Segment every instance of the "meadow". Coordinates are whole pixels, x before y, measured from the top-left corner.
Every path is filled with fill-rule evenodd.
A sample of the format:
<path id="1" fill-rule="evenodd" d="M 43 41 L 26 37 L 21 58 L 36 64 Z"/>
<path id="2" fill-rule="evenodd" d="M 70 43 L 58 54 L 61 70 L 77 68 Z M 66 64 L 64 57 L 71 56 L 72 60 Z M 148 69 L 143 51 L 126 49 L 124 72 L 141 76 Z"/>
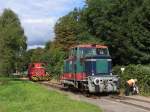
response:
<path id="1" fill-rule="evenodd" d="M 0 78 L 0 112 L 101 112 L 100 108 L 97 107 L 93 105 L 78 101 L 75 101 L 71 99 L 67 96 L 58 92 L 49 90 L 45 87 L 40 85 L 39 84 L 28 81 L 23 81 L 16 79 L 4 78 Z"/>

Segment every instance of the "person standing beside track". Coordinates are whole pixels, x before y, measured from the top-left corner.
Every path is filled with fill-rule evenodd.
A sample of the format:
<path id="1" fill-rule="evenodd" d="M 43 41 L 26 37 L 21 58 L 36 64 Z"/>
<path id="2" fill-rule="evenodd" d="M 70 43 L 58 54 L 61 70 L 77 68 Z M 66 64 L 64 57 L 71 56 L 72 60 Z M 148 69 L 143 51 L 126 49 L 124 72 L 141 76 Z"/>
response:
<path id="1" fill-rule="evenodd" d="M 138 94 L 138 88 L 136 84 L 137 83 L 137 79 L 131 79 L 127 81 L 126 82 L 125 88 L 126 86 L 125 91 L 125 95 L 128 96 L 131 94 Z"/>

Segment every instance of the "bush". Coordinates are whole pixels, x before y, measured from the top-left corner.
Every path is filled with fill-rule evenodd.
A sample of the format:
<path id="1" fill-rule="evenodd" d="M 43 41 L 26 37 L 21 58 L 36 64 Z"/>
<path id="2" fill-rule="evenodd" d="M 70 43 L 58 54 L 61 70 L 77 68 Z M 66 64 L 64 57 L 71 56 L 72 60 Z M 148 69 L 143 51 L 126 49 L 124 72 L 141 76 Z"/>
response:
<path id="1" fill-rule="evenodd" d="M 135 79 L 135 77 L 138 81 L 138 83 L 137 83 L 139 87 L 140 91 L 141 94 L 146 95 L 150 95 L 150 66 L 148 65 L 143 66 L 145 65 L 129 65 L 127 66 L 123 66 L 125 67 L 125 71 L 122 73 L 120 69 L 122 66 L 117 66 L 113 68 L 113 73 L 119 75 L 121 79 L 121 87 L 124 88 L 125 82 L 130 79 L 132 78 Z"/>
<path id="2" fill-rule="evenodd" d="M 62 74 L 62 71 L 64 62 L 65 52 L 61 50 L 63 49 L 58 48 L 53 47 L 55 46 L 50 46 L 52 47 L 48 50 L 47 51 L 44 55 L 43 54 L 42 61 L 43 61 L 48 63 L 46 67 L 47 71 L 52 77 L 52 78 L 57 79 L 59 79 L 61 74 Z"/>

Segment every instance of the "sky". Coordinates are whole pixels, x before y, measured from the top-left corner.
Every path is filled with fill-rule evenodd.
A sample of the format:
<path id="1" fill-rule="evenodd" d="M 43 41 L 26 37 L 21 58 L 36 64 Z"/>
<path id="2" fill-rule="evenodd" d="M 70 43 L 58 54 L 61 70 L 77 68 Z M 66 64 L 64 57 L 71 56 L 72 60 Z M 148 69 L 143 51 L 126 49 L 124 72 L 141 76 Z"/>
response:
<path id="1" fill-rule="evenodd" d="M 43 47 L 46 42 L 54 39 L 54 26 L 57 20 L 61 17 L 65 15 L 76 7 L 78 8 L 82 8 L 84 5 L 84 1 L 86 0 L 0 0 L 0 15 L 6 7 L 14 11 L 18 16 L 25 31 L 25 36 L 26 34 L 28 41 L 27 39 L 28 49 L 30 49 L 39 47 Z"/>

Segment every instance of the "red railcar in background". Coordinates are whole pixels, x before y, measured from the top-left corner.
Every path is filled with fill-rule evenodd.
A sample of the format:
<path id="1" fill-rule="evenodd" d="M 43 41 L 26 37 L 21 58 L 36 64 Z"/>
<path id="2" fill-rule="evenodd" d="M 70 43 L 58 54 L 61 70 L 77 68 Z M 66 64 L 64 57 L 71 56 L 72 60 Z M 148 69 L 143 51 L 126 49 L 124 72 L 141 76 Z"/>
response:
<path id="1" fill-rule="evenodd" d="M 45 69 L 46 65 L 45 63 L 37 62 L 35 63 L 30 63 L 28 67 L 28 75 L 29 79 L 34 81 L 45 80 L 50 80 L 50 76 L 46 71 L 46 67 Z"/>

